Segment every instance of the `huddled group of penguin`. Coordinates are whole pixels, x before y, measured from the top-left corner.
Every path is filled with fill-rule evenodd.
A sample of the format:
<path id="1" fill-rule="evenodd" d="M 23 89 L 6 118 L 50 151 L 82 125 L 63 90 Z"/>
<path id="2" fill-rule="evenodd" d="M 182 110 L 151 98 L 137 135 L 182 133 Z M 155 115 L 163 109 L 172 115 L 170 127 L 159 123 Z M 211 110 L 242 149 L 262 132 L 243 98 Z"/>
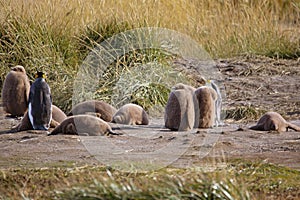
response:
<path id="1" fill-rule="evenodd" d="M 66 134 L 72 134 L 96 136 L 110 134 L 117 135 L 119 134 L 113 131 L 109 123 L 115 123 L 131 125 L 149 125 L 149 117 L 145 110 L 140 106 L 132 103 L 126 104 L 118 109 L 103 101 L 93 100 L 84 101 L 74 106 L 72 110 L 66 115 L 61 109 L 52 104 L 51 90 L 45 79 L 45 74 L 42 72 L 36 72 L 35 80 L 31 85 L 25 71 L 23 66 L 19 65 L 11 68 L 4 81 L 2 92 L 2 102 L 4 111 L 12 116 L 22 116 L 21 122 L 16 126 L 12 128 L 11 132 L 15 132 L 29 130 L 42 130 L 47 131 L 50 127 L 54 129 L 47 135 Z M 196 88 L 186 84 L 178 83 L 172 87 L 165 109 L 164 118 L 165 127 L 171 130 L 182 131 L 192 130 L 194 128 L 212 128 L 222 125 L 221 114 L 222 96 L 218 87 L 214 81 L 207 81 L 207 85 Z M 281 132 L 285 131 L 289 128 L 300 132 L 300 127 L 287 122 L 281 115 L 275 112 L 268 112 L 259 119 L 258 124 L 249 128 L 255 130 L 269 131 L 273 130 Z"/>
<path id="2" fill-rule="evenodd" d="M 51 95 L 50 88 L 46 82 L 44 73 L 40 72 L 37 72 L 36 79 L 31 86 L 25 70 L 23 66 L 17 66 L 13 67 L 6 77 L 4 83 L 2 92 L 3 106 L 5 111 L 13 116 L 19 116 L 24 115 L 28 108 L 28 113 L 26 114 L 28 117 L 33 129 L 42 130 L 48 130 L 52 116 L 52 99 Z"/>
<path id="3" fill-rule="evenodd" d="M 47 131 L 51 128 L 55 128 L 48 135 L 65 134 L 69 134 L 92 135 L 92 136 L 110 134 L 119 135 L 114 132 L 108 122 L 132 125 L 149 125 L 149 118 L 147 113 L 141 106 L 134 104 L 127 104 L 119 108 L 118 110 L 111 105 L 103 101 L 93 100 L 84 101 L 74 106 L 72 110 L 67 115 L 59 108 L 52 104 L 51 90 L 45 79 L 46 75 L 42 72 L 36 72 L 35 81 L 30 85 L 29 79 L 23 66 L 19 65 L 11 68 L 4 81 L 2 92 L 2 104 L 5 112 L 10 114 L 13 117 L 22 117 L 22 121 L 9 132 L 16 132 L 28 130 L 42 130 Z"/>
<path id="4" fill-rule="evenodd" d="M 220 92 L 216 84 L 212 81 L 208 81 L 206 85 L 201 87 L 197 88 L 181 83 L 179 83 L 173 86 L 165 109 L 165 113 L 164 117 L 165 121 L 165 127 L 172 130 L 185 131 L 191 130 L 194 128 L 210 128 L 221 125 L 221 105 L 222 97 Z"/>

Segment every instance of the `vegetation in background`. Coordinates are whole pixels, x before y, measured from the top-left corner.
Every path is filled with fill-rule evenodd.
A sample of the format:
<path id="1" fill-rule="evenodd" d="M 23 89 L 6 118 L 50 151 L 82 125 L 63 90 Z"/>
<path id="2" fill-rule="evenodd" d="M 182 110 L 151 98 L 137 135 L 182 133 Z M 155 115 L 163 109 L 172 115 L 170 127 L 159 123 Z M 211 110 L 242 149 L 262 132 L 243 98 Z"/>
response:
<path id="1" fill-rule="evenodd" d="M 4 78 L 10 67 L 19 64 L 25 67 L 29 76 L 33 80 L 33 74 L 38 69 L 42 69 L 48 73 L 48 81 L 52 90 L 54 103 L 66 111 L 70 109 L 72 101 L 73 81 L 84 59 L 95 46 L 110 37 L 118 33 L 135 28 L 144 27 L 163 27 L 188 35 L 204 47 L 213 58 L 228 57 L 246 54 L 259 54 L 273 57 L 294 58 L 299 56 L 300 41 L 299 37 L 300 3 L 296 0 L 264 0 L 260 1 L 256 0 L 247 1 L 243 0 L 229 1 L 225 0 L 201 1 L 192 0 L 160 1 L 149 0 L 142 3 L 136 0 L 124 1 L 88 1 L 74 0 L 70 1 L 52 0 L 31 1 L 15 0 L 8 1 L 0 0 L 0 87 Z M 142 89 L 132 96 L 134 101 L 148 107 L 154 104 L 158 97 L 150 97 L 151 104 L 145 100 L 138 98 L 145 90 L 158 94 L 167 90 L 159 85 L 152 85 Z M 100 85 L 97 91 L 112 89 L 113 84 Z M 104 83 L 112 83 L 117 82 L 119 77 L 111 75 L 112 80 L 108 80 Z M 161 60 L 170 59 L 161 54 L 154 56 L 159 56 Z M 164 94 L 164 100 L 157 100 L 162 103 L 166 101 Z M 135 63 L 135 58 L 130 60 Z"/>
<path id="2" fill-rule="evenodd" d="M 258 109 L 252 106 L 241 106 L 234 108 L 230 108 L 226 110 L 225 118 L 228 119 L 233 119 L 237 121 L 240 120 L 255 120 L 259 119 L 262 115 L 266 113 L 266 110 L 264 110 Z"/>
<path id="3" fill-rule="evenodd" d="M 300 54 L 299 22 L 300 18 L 300 2 L 296 0 L 214 0 L 210 1 L 204 0 L 151 0 L 142 2 L 137 0 L 120 1 L 94 0 L 87 1 L 79 0 L 66 1 L 62 0 L 0 0 L 0 90 L 5 76 L 13 65 L 23 65 L 32 81 L 36 70 L 44 70 L 47 74 L 47 79 L 52 91 L 54 103 L 66 111 L 70 109 L 72 104 L 73 84 L 82 63 L 85 58 L 96 45 L 116 34 L 139 27 L 159 27 L 171 29 L 187 35 L 203 46 L 213 58 L 224 58 L 247 54 L 253 54 L 279 58 L 298 58 Z M 198 198 L 213 199 L 264 199 L 271 195 L 275 198 L 294 197 L 299 199 L 299 171 L 277 166 L 259 163 L 234 162 L 224 169 L 207 172 L 195 169 L 166 169 L 145 174 L 116 172 L 99 167 L 68 168 L 20 169 L 0 170 L 0 199 L 22 199 L 119 199 L 124 198 L 133 199 L 160 198 L 175 199 L 194 199 Z M 110 102 L 114 100 L 118 106 L 127 98 L 151 111 L 151 105 L 162 105 L 166 102 L 170 87 L 174 83 L 180 81 L 189 82 L 184 75 L 173 69 L 170 63 L 175 58 L 164 52 L 151 50 L 131 52 L 118 58 L 110 65 L 93 93 L 93 97 Z M 263 112 L 250 107 L 241 107 L 228 111 L 227 117 L 237 119 L 256 118 Z M 114 91 L 124 92 L 124 96 L 114 97 Z M 253 71 L 245 71 L 243 75 L 248 76 Z M 147 72 L 147 77 L 142 76 Z M 147 66 L 151 66 L 151 72 Z"/>

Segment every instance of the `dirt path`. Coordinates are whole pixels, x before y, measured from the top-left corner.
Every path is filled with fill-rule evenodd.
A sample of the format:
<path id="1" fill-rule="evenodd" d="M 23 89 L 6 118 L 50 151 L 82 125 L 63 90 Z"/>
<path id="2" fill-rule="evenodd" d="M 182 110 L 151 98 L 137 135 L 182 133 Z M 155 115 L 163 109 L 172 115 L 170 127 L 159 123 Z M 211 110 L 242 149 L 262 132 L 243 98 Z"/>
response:
<path id="1" fill-rule="evenodd" d="M 300 132 L 289 131 L 281 134 L 256 131 L 252 131 L 247 129 L 254 121 L 241 120 L 237 121 L 230 119 L 226 121 L 227 126 L 206 130 L 194 130 L 190 132 L 172 132 L 163 128 L 163 119 L 152 119 L 150 126 L 128 126 L 112 125 L 116 132 L 123 132 L 122 136 L 81 137 L 77 136 L 47 136 L 45 132 L 32 131 L 10 134 L 4 133 L 19 121 L 6 117 L 0 108 L 0 168 L 11 168 L 24 166 L 29 167 L 60 166 L 87 165 L 102 164 L 115 165 L 126 168 L 135 163 L 141 164 L 146 169 L 160 164 L 162 168 L 167 165 L 178 167 L 198 166 L 205 167 L 221 166 L 228 160 L 238 158 L 256 160 L 261 160 L 300 169 Z M 300 111 L 299 107 L 300 101 L 299 84 L 299 60 L 275 60 L 267 58 L 256 58 L 242 58 L 218 61 L 218 67 L 224 77 L 224 84 L 226 88 L 226 100 L 225 105 L 226 109 L 232 109 L 242 106 L 252 107 L 259 110 L 274 110 L 279 112 L 294 123 L 300 125 L 299 117 Z"/>

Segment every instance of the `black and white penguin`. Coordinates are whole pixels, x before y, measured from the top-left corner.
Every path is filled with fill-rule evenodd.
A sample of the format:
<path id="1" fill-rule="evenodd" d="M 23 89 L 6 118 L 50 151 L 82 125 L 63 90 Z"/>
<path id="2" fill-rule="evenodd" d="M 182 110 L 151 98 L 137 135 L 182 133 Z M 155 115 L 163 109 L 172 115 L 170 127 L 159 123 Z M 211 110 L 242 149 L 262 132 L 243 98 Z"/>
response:
<path id="1" fill-rule="evenodd" d="M 45 74 L 42 72 L 37 72 L 36 76 L 36 80 L 33 83 L 30 88 L 29 98 L 28 111 L 29 118 L 32 125 L 33 129 L 38 130 L 47 130 L 50 126 L 50 124 L 52 116 L 52 99 L 49 85 L 46 83 L 45 78 Z"/>
<path id="2" fill-rule="evenodd" d="M 222 96 L 220 90 L 218 86 L 215 82 L 214 80 L 207 80 L 206 82 L 206 86 L 213 88 L 216 92 L 217 94 L 217 98 L 215 102 L 215 119 L 214 126 L 216 126 L 216 127 L 224 125 L 224 123 L 223 123 L 221 118 L 222 104 Z"/>

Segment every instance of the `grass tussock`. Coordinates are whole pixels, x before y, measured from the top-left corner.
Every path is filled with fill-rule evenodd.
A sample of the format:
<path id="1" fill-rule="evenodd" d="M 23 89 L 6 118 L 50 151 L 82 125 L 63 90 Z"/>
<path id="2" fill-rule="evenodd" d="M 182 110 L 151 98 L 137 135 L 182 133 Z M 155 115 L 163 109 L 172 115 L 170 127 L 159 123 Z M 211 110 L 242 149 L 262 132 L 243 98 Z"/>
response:
<path id="1" fill-rule="evenodd" d="M 89 166 L 76 168 L 55 168 L 33 169 L 20 169 L 2 170 L 0 174 L 0 184 L 1 182 L 0 194 L 1 198 L 48 199 L 229 199 L 265 199 L 271 195 L 276 199 L 287 197 L 296 198 L 299 193 L 299 181 L 300 175 L 299 171 L 264 163 L 260 163 L 238 160 L 229 162 L 226 168 L 212 171 L 213 172 L 204 172 L 198 169 L 174 169 L 168 168 L 156 171 L 145 173 L 127 173 L 101 167 L 93 167 Z"/>
<path id="2" fill-rule="evenodd" d="M 97 44 L 118 33 L 135 28 L 146 27 L 161 27 L 171 29 L 187 35 L 203 46 L 213 58 L 228 57 L 244 54 L 257 54 L 275 57 L 294 58 L 299 56 L 300 52 L 299 47 L 300 41 L 299 37 L 300 3 L 295 0 L 283 1 L 277 0 L 247 1 L 243 0 L 231 1 L 222 0 L 204 1 L 185 0 L 167 1 L 146 1 L 142 3 L 136 0 L 124 1 L 88 1 L 74 0 L 70 1 L 52 0 L 31 1 L 19 0 L 4 1 L 0 0 L 0 66 L 0 87 L 4 78 L 10 67 L 19 64 L 25 67 L 32 81 L 35 69 L 42 69 L 48 73 L 48 81 L 52 90 L 54 102 L 65 110 L 70 109 L 72 100 L 73 82 L 84 59 Z M 148 87 L 142 89 L 131 95 L 134 101 L 151 107 L 156 101 L 164 103 L 166 99 L 160 100 L 156 97 L 150 97 L 151 105 L 145 100 L 140 100 L 139 96 L 146 90 L 156 93 L 164 92 L 164 88 L 160 90 L 161 86 L 157 87 L 150 83 Z M 99 86 L 96 93 L 90 96 L 99 96 L 99 90 L 111 90 L 115 85 L 104 84 Z M 119 77 L 109 75 L 115 80 L 110 79 L 105 82 L 114 83 Z M 137 60 L 131 59 L 132 63 Z M 133 65 L 127 62 L 128 66 Z"/>
<path id="3" fill-rule="evenodd" d="M 255 120 L 259 119 L 262 115 L 266 113 L 266 111 L 264 110 L 254 108 L 256 107 L 250 106 L 237 106 L 239 107 L 228 109 L 224 112 L 226 113 L 225 116 L 226 119 L 233 119 L 237 121 L 242 120 Z"/>

